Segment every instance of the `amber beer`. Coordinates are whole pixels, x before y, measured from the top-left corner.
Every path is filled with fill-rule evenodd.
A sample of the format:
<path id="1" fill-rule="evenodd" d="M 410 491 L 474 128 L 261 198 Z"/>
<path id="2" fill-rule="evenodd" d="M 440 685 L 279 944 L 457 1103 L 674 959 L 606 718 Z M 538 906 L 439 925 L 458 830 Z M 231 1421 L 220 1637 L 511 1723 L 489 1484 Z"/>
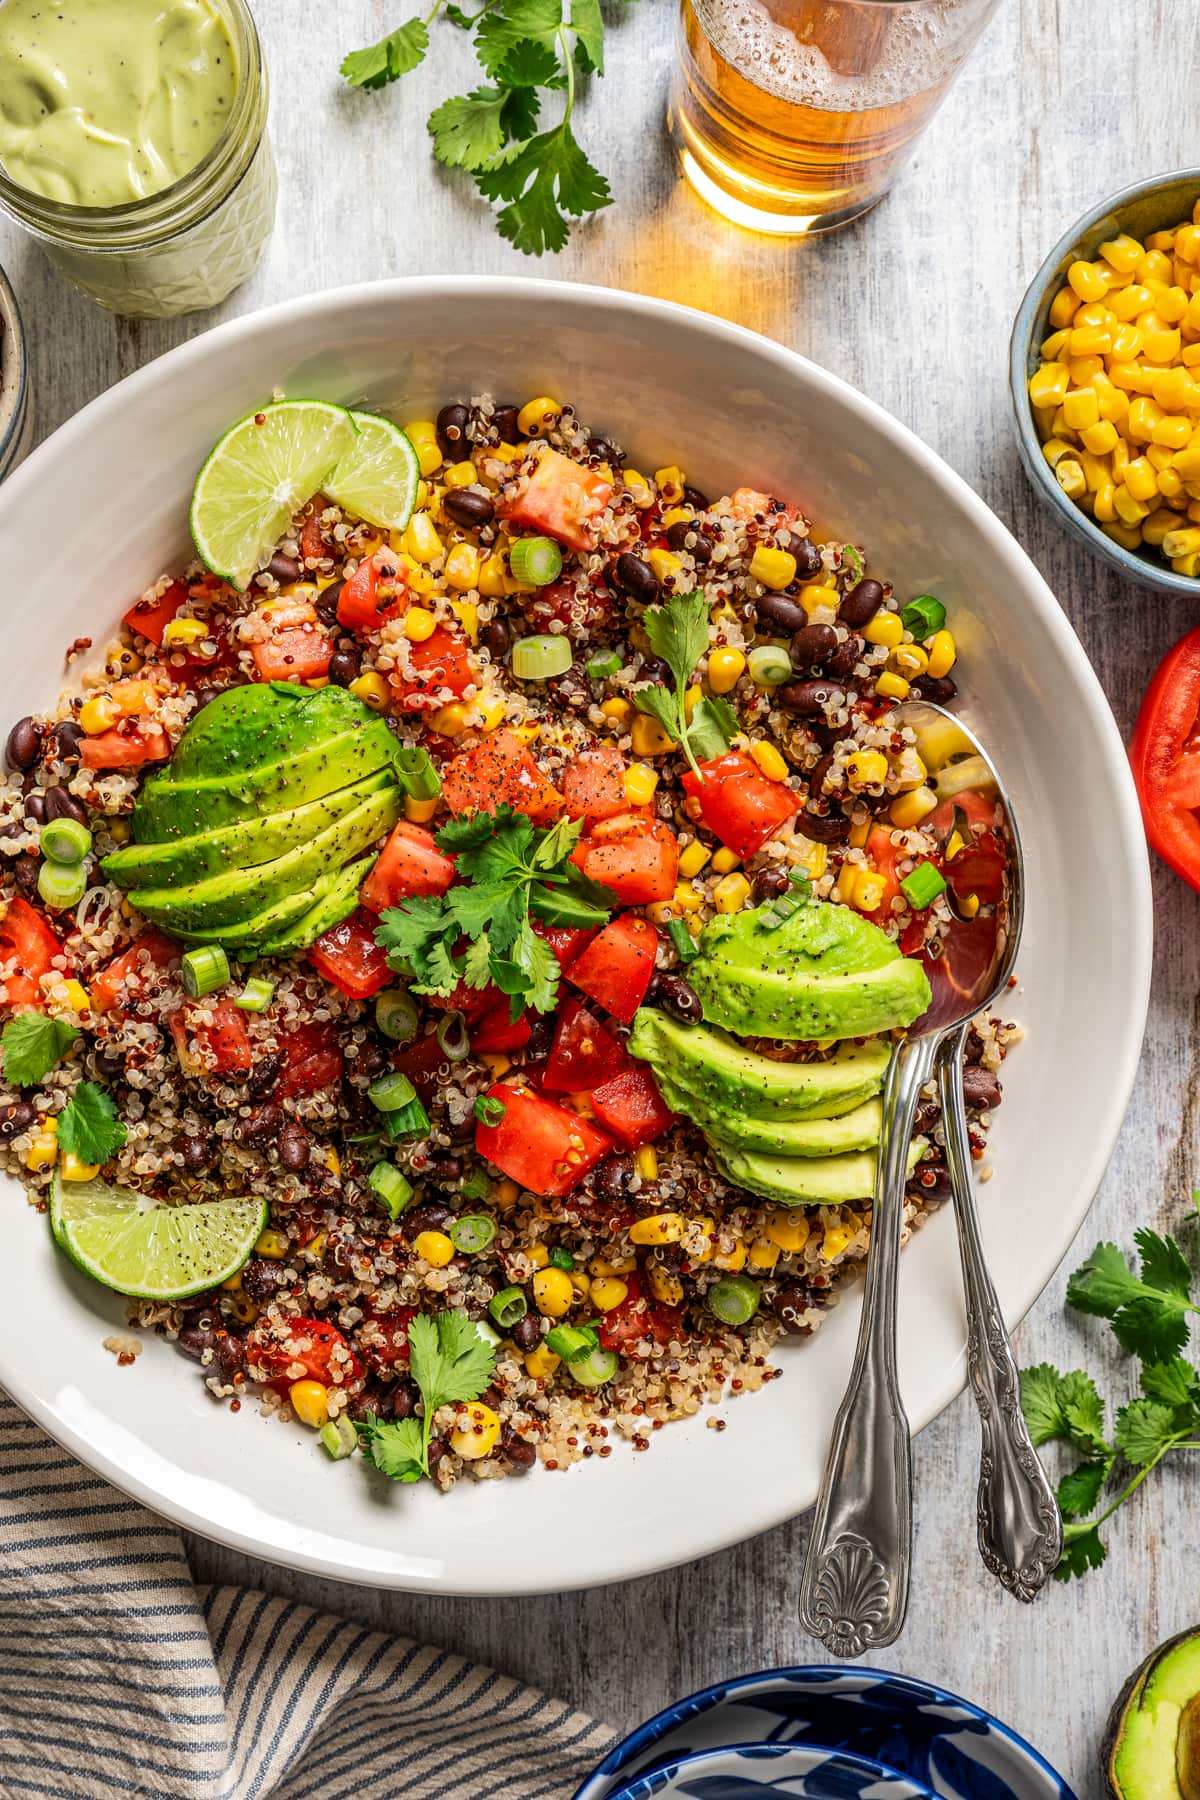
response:
<path id="1" fill-rule="evenodd" d="M 669 124 L 685 174 L 701 195 L 727 217 L 752 228 L 783 235 L 829 230 L 864 212 L 887 192 L 999 0 L 682 0 L 679 53 Z"/>

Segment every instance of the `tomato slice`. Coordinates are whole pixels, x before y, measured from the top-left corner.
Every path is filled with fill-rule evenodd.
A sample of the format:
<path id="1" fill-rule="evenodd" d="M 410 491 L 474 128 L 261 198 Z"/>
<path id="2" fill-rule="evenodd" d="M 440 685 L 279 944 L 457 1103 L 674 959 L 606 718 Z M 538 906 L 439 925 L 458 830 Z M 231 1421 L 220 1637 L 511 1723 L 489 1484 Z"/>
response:
<path id="1" fill-rule="evenodd" d="M 627 1148 L 636 1148 L 659 1137 L 676 1122 L 676 1116 L 665 1104 L 650 1070 L 642 1064 L 624 1070 L 591 1092 L 591 1105 L 597 1121 Z"/>
<path id="2" fill-rule="evenodd" d="M 765 777 L 750 757 L 736 750 L 700 764 L 702 781 L 690 770 L 681 777 L 687 795 L 699 803 L 701 818 L 711 831 L 741 858 L 752 857 L 800 809 L 801 797 L 784 783 Z"/>
<path id="3" fill-rule="evenodd" d="M 551 946 L 561 969 L 565 969 L 568 963 L 577 958 L 597 934 L 597 927 L 553 927 L 535 918 L 531 920 L 532 930 Z"/>
<path id="4" fill-rule="evenodd" d="M 343 1055 L 338 1041 L 336 1028 L 331 1024 L 312 1023 L 300 1025 L 280 1033 L 280 1048 L 285 1059 L 278 1083 L 278 1091 L 285 1096 L 314 1092 L 339 1082 L 343 1072 Z"/>
<path id="5" fill-rule="evenodd" d="M 576 1112 L 519 1086 L 496 1084 L 486 1096 L 504 1107 L 503 1115 L 493 1124 L 478 1123 L 476 1130 L 476 1152 L 535 1195 L 560 1196 L 570 1191 L 593 1166 L 613 1152 L 613 1138 Z"/>
<path id="6" fill-rule="evenodd" d="M 142 981 L 151 970 L 162 972 L 181 960 L 183 950 L 178 944 L 154 928 L 148 928 L 139 935 L 130 948 L 112 961 L 91 981 L 90 990 L 93 1009 L 100 1012 L 111 1010 L 125 1000 L 127 983 L 132 989 L 132 997 L 136 995 Z"/>
<path id="7" fill-rule="evenodd" d="M 394 828 L 360 892 L 361 905 L 378 914 L 409 897 L 442 894 L 450 887 L 455 871 L 454 861 L 437 850 L 433 834 L 413 823 L 401 821 Z"/>
<path id="8" fill-rule="evenodd" d="M 44 917 L 19 895 L 11 901 L 0 925 L 0 961 L 15 961 L 15 972 L 5 978 L 6 1005 L 13 1009 L 39 1006 L 42 998 L 40 977 L 49 972 L 55 958 L 63 955 L 63 947 Z"/>
<path id="9" fill-rule="evenodd" d="M 528 527 L 532 532 L 545 533 L 578 551 L 589 551 L 595 543 L 596 523 L 612 496 L 613 484 L 595 471 L 583 467 L 553 449 L 546 449 L 529 479 L 526 488 L 507 514 L 511 523 Z"/>
<path id="10" fill-rule="evenodd" d="M 567 996 L 560 1006 L 556 1023 L 556 1033 L 542 1078 L 543 1089 L 552 1092 L 576 1093 L 589 1091 L 610 1080 L 625 1066 L 626 1056 L 620 1041 L 590 1010 L 572 996 Z"/>
<path id="11" fill-rule="evenodd" d="M 408 597 L 404 573 L 395 555 L 389 551 L 380 550 L 364 560 L 342 586 L 337 603 L 337 621 L 351 631 L 377 630 L 382 624 L 399 616 L 407 607 Z"/>
<path id="12" fill-rule="evenodd" d="M 609 836 L 604 828 L 619 825 L 626 814 L 601 822 L 594 835 L 580 840 L 570 858 L 587 877 L 608 888 L 622 905 L 637 906 L 670 899 L 678 881 L 679 844 L 673 832 L 661 821 L 632 820 L 632 829 L 620 836 Z"/>
<path id="13" fill-rule="evenodd" d="M 485 1014 L 471 1034 L 471 1047 L 475 1054 L 496 1054 L 522 1048 L 530 1041 L 532 1028 L 527 1013 L 522 1013 L 514 1022 L 510 1018 L 508 999 Z"/>
<path id="14" fill-rule="evenodd" d="M 536 825 L 546 825 L 561 815 L 564 796 L 547 780 L 527 747 L 512 732 L 500 730 L 488 735 L 479 744 L 455 757 L 442 771 L 442 795 L 453 814 L 461 814 L 481 810 L 493 812 L 503 803 L 526 815 Z"/>
<path id="15" fill-rule="evenodd" d="M 344 993 L 353 998 L 367 998 L 379 991 L 393 979 L 393 972 L 388 966 L 385 953 L 375 942 L 376 918 L 361 908 L 320 936 L 308 949 L 307 956 L 314 967 Z"/>
<path id="16" fill-rule="evenodd" d="M 80 743 L 80 757 L 85 767 L 97 769 L 113 769 L 164 760 L 170 756 L 170 742 L 165 730 L 138 720 L 102 733 L 83 737 Z"/>
<path id="17" fill-rule="evenodd" d="M 404 677 L 395 672 L 390 678 L 397 704 L 403 710 L 411 712 L 432 711 L 447 703 L 447 694 L 451 700 L 461 698 L 468 688 L 478 684 L 479 677 L 465 639 L 440 624 L 426 641 L 406 644 L 411 673 Z"/>
<path id="18" fill-rule="evenodd" d="M 252 657 L 261 680 L 302 682 L 321 678 L 327 674 L 333 651 L 332 640 L 315 626 L 297 625 L 284 628 L 262 642 L 252 645 Z"/>
<path id="19" fill-rule="evenodd" d="M 568 981 L 625 1024 L 629 1023 L 643 1000 L 653 974 L 658 943 L 657 931 L 646 920 L 635 915 L 623 915 L 604 927 L 590 945 L 564 972 Z"/>
<path id="20" fill-rule="evenodd" d="M 627 809 L 624 781 L 627 767 L 624 756 L 612 746 L 601 745 L 584 751 L 572 760 L 565 773 L 563 784 L 565 809 L 571 817 L 590 821 L 607 818 Z"/>
<path id="21" fill-rule="evenodd" d="M 249 1072 L 254 1063 L 254 1055 L 246 1028 L 244 1015 L 231 1000 L 205 1000 L 187 1003 L 172 1015 L 168 1021 L 181 1069 L 190 1076 Z M 211 1013 L 211 1019 L 202 1021 L 198 1015 Z"/>
<path id="22" fill-rule="evenodd" d="M 284 1395 L 297 1379 L 307 1378 L 329 1385 L 351 1386 L 361 1380 L 361 1366 L 343 1333 L 326 1321 L 313 1318 L 292 1318 L 282 1321 L 267 1317 L 256 1322 L 246 1339 L 247 1361 L 265 1371 L 265 1385 Z M 302 1365 L 303 1375 L 295 1373 L 296 1365 Z"/>

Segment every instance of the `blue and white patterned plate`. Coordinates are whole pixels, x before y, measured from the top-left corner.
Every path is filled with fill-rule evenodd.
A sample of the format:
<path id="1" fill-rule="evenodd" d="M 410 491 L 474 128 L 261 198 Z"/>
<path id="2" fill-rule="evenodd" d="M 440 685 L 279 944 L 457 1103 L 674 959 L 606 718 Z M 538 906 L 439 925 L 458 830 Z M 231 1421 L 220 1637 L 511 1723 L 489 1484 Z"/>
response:
<path id="1" fill-rule="evenodd" d="M 887 1769 L 875 1761 L 837 1749 L 791 1744 L 762 1744 L 712 1750 L 684 1757 L 640 1776 L 615 1791 L 610 1800 L 728 1800 L 932 1800 L 929 1789 L 909 1777 Z"/>
<path id="2" fill-rule="evenodd" d="M 614 1747 L 576 1793 L 575 1800 L 611 1800 L 621 1785 L 696 1752 L 742 1744 L 812 1744 L 845 1749 L 908 1775 L 945 1800 L 1076 1800 L 1069 1786 L 1031 1746 L 998 1720 L 951 1693 L 909 1677 L 857 1667 L 811 1666 L 760 1672 L 710 1687 L 671 1705 Z"/>

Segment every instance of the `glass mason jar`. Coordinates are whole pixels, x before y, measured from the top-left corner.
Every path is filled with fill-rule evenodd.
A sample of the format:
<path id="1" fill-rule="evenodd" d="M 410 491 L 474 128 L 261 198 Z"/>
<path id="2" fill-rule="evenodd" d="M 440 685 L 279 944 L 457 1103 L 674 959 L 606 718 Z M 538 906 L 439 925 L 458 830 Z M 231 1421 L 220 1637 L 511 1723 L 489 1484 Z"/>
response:
<path id="1" fill-rule="evenodd" d="M 257 30 L 244 0 L 212 0 L 225 22 L 237 62 L 237 85 L 229 117 L 217 141 L 205 157 L 177 181 L 155 193 L 119 206 L 90 208 L 53 201 L 16 184 L 0 169 L 0 206 L 42 243 L 48 256 L 71 283 L 107 309 L 128 316 L 170 317 L 214 306 L 250 275 L 273 228 L 278 177 L 267 133 L 268 78 Z"/>

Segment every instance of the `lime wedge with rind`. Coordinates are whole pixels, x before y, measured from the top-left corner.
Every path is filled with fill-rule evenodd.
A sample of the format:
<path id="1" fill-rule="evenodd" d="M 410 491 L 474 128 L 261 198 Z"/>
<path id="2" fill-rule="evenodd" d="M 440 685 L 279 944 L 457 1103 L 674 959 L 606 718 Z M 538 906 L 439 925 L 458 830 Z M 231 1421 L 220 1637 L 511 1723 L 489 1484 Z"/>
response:
<path id="1" fill-rule="evenodd" d="M 357 518 L 381 530 L 402 531 L 409 522 L 415 508 L 420 476 L 418 456 L 406 434 L 389 420 L 373 413 L 351 412 L 357 434 L 354 442 L 322 485 L 327 496 Z"/>
<path id="2" fill-rule="evenodd" d="M 239 421 L 218 441 L 196 479 L 188 522 L 197 554 L 212 572 L 242 592 L 268 557 L 297 511 L 322 488 L 322 484 L 353 445 L 355 428 L 348 410 L 319 400 L 288 400 L 267 404 Z"/>
<path id="3" fill-rule="evenodd" d="M 171 1206 L 160 1204 L 138 1193 L 99 1181 L 67 1182 L 56 1172 L 51 1198 L 50 1222 L 57 1243 L 82 1272 L 126 1297 L 174 1302 L 222 1284 L 243 1268 L 268 1220 L 269 1208 L 265 1199 L 245 1198 Z"/>

